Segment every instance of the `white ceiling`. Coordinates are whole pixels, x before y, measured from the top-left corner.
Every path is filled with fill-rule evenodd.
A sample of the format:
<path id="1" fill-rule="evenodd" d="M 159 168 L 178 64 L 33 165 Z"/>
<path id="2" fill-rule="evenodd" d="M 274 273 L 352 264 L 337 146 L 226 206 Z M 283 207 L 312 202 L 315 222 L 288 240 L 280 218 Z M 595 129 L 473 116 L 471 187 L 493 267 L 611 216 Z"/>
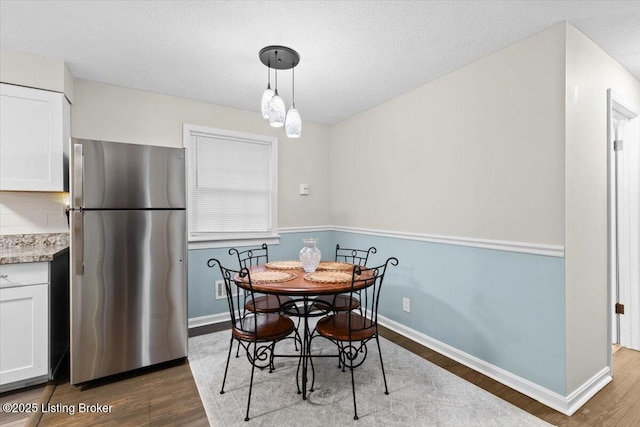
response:
<path id="1" fill-rule="evenodd" d="M 274 1 L 22 1 L 0 0 L 0 47 L 64 60 L 75 77 L 193 99 L 258 112 L 261 94 L 266 85 L 267 69 L 258 59 L 258 51 L 265 46 L 275 44 L 288 46 L 300 52 L 301 61 L 296 70 L 296 106 L 304 120 L 325 124 L 333 124 L 446 74 L 561 21 L 568 21 L 583 32 L 640 80 L 640 1 Z M 291 101 L 291 71 L 281 71 L 279 75 L 279 91 L 289 108 Z"/>

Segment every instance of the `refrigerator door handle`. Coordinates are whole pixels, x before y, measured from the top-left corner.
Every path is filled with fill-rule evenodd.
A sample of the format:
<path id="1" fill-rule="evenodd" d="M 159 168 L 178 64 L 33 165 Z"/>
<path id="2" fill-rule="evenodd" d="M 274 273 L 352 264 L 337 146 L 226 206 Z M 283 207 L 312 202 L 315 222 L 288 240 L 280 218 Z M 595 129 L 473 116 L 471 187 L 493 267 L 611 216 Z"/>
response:
<path id="1" fill-rule="evenodd" d="M 75 275 L 84 275 L 84 253 L 83 242 L 84 238 L 83 233 L 83 212 L 79 210 L 72 211 L 73 219 L 73 229 L 74 257 L 73 255 Z"/>
<path id="2" fill-rule="evenodd" d="M 83 148 L 82 144 L 74 144 L 73 151 L 74 160 L 73 167 L 73 197 L 72 206 L 75 208 L 83 208 L 83 168 L 84 170 Z"/>

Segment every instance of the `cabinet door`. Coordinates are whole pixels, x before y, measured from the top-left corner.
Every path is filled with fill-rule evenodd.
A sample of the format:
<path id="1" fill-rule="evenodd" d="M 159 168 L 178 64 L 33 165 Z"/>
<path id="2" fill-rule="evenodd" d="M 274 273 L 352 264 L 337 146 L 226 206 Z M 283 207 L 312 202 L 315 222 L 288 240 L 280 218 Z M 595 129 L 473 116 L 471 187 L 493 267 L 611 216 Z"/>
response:
<path id="1" fill-rule="evenodd" d="M 59 93 L 5 84 L 0 84 L 0 190 L 27 191 L 65 191 L 64 163 L 65 159 L 65 133 L 68 140 L 69 116 L 69 106 L 63 94 Z"/>
<path id="2" fill-rule="evenodd" d="M 0 385 L 28 379 L 41 376 L 48 375 L 48 284 L 5 288 L 0 289 Z"/>

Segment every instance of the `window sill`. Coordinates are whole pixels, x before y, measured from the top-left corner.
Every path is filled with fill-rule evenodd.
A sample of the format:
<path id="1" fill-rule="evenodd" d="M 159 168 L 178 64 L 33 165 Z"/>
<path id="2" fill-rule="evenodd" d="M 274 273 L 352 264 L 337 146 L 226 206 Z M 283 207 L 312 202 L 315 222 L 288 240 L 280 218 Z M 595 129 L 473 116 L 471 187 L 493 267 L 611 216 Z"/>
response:
<path id="1" fill-rule="evenodd" d="M 188 242 L 188 250 L 197 249 L 213 249 L 237 247 L 250 246 L 259 246 L 264 243 L 271 245 L 279 244 L 280 238 L 279 234 L 274 236 L 242 238 L 234 238 L 214 240 L 206 239 L 199 240 L 195 239 L 190 239 Z"/>

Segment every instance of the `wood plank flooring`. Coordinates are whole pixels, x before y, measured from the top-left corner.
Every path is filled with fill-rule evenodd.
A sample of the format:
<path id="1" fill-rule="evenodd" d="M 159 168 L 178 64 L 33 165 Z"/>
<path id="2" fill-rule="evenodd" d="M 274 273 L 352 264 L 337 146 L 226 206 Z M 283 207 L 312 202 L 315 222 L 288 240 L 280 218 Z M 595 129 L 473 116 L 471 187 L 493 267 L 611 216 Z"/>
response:
<path id="1" fill-rule="evenodd" d="M 620 347 L 613 355 L 613 380 L 592 398 L 571 417 L 566 416 L 496 381 L 477 372 L 386 328 L 381 328 L 381 335 L 393 342 L 468 381 L 504 400 L 556 426 L 568 427 L 601 426 L 635 427 L 640 425 L 640 352 L 635 351 Z"/>
<path id="2" fill-rule="evenodd" d="M 187 361 L 183 360 L 152 368 L 148 368 L 92 382 L 81 387 L 71 386 L 66 375 L 60 380 L 50 396 L 48 407 L 62 409 L 62 412 L 40 413 L 21 424 L 16 418 L 10 419 L 0 412 L 0 425 L 80 426 L 95 425 L 178 426 L 208 426 L 208 421 Z M 640 425 L 640 352 L 621 348 L 613 355 L 614 371 L 613 381 L 609 384 L 571 417 L 563 415 L 518 392 L 385 328 L 381 328 L 381 335 L 412 352 L 555 426 L 607 426 L 628 427 Z M 111 405 L 111 413 L 77 413 L 79 403 Z M 228 329 L 230 324 L 224 323 L 190 330 L 191 336 Z M 0 395 L 0 403 L 11 399 L 27 399 L 17 393 Z M 64 411 L 63 405 L 76 407 L 76 413 L 71 415 Z"/>
<path id="3" fill-rule="evenodd" d="M 8 403 L 11 404 L 38 404 L 40 397 L 43 395 L 46 385 L 37 385 L 11 392 L 0 394 L 0 405 Z M 6 413 L 0 409 L 0 426 L 4 427 L 25 426 L 30 418 L 30 413 L 24 412 L 14 412 Z"/>

